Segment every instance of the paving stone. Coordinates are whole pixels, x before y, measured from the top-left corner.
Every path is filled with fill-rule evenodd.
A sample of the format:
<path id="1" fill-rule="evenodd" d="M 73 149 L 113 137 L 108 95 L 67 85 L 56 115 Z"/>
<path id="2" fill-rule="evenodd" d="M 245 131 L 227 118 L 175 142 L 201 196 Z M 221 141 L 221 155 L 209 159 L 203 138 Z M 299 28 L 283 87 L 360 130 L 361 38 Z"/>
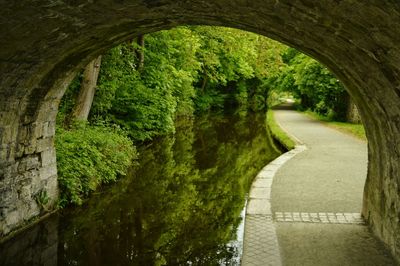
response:
<path id="1" fill-rule="evenodd" d="M 347 213 L 335 213 L 337 214 L 329 213 L 305 213 L 293 212 L 295 213 L 289 212 L 275 212 L 273 215 L 274 221 L 279 222 L 292 222 L 315 223 L 320 223 L 343 224 L 365 224 L 365 221 L 361 218 L 361 214 Z"/>
<path id="2" fill-rule="evenodd" d="M 270 198 L 270 191 L 272 191 L 268 188 L 262 188 L 256 187 L 258 188 L 252 188 L 250 191 L 249 196 L 250 198 L 267 199 L 269 200 Z"/>
<path id="3" fill-rule="evenodd" d="M 281 261 L 279 247 L 275 227 L 272 221 L 272 217 L 264 215 L 246 215 L 245 225 L 244 242 L 242 261 L 242 266 L 281 266 Z"/>
<path id="4" fill-rule="evenodd" d="M 247 205 L 246 212 L 248 214 L 259 215 L 257 214 L 264 215 L 271 215 L 271 208 L 270 203 L 268 200 L 262 199 L 252 199 L 250 198 Z"/>
<path id="5" fill-rule="evenodd" d="M 253 182 L 252 187 L 265 188 L 271 188 L 272 184 L 272 180 L 266 179 L 257 179 Z"/>

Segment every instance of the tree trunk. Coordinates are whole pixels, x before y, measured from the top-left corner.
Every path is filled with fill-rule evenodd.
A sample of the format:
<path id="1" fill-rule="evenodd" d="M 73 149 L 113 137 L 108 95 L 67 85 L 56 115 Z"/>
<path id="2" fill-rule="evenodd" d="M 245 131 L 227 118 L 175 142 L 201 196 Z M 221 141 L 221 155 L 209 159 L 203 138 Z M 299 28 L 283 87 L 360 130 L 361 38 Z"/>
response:
<path id="1" fill-rule="evenodd" d="M 77 120 L 87 121 L 88 117 L 92 104 L 95 92 L 98 77 L 100 68 L 101 60 L 101 56 L 98 56 L 86 66 L 83 74 L 83 78 L 78 96 L 74 107 L 72 113 L 72 119 Z"/>
<path id="2" fill-rule="evenodd" d="M 207 84 L 208 78 L 208 77 L 205 73 L 203 76 L 203 78 L 201 87 L 200 91 L 201 90 L 203 93 Z"/>
<path id="3" fill-rule="evenodd" d="M 137 40 L 137 44 L 138 44 L 140 48 L 136 50 L 136 56 L 138 60 L 137 70 L 141 72 L 144 66 L 144 35 L 139 35 Z"/>

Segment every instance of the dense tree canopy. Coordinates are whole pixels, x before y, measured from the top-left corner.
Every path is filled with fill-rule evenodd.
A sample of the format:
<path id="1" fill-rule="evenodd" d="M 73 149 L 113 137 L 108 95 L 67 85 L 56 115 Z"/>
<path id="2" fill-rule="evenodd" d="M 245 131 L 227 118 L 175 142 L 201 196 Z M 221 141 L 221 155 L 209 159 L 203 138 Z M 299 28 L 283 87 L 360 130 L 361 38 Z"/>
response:
<path id="1" fill-rule="evenodd" d="M 129 160 L 136 157 L 135 149 L 112 149 L 150 140 L 157 136 L 166 135 L 175 131 L 174 121 L 179 117 L 191 116 L 195 113 L 200 113 L 227 108 L 265 110 L 268 96 L 271 91 L 283 91 L 288 92 L 299 98 L 303 107 L 336 118 L 344 118 L 346 94 L 340 82 L 324 67 L 314 60 L 293 49 L 259 35 L 230 28 L 201 26 L 191 27 L 186 26 L 145 35 L 119 45 L 103 55 L 93 103 L 85 104 L 92 107 L 88 119 L 90 125 L 75 124 L 73 120 L 77 104 L 81 104 L 82 94 L 89 75 L 84 71 L 73 81 L 62 100 L 58 121 L 65 129 L 58 129 L 57 149 L 59 176 L 63 202 L 81 203 L 81 196 L 86 195 L 100 184 L 114 180 L 116 175 L 125 174 Z M 96 170 L 97 165 L 101 166 L 102 171 Z M 82 143 L 86 148 L 82 153 Z M 122 158 L 116 161 L 112 158 Z M 96 84 L 94 80 L 89 84 Z"/>
<path id="2" fill-rule="evenodd" d="M 299 52 L 292 48 L 287 48 L 282 55 L 282 59 L 285 64 L 275 77 L 271 78 L 270 83 L 275 88 L 282 91 L 287 91 L 291 93 L 297 98 L 301 100 L 300 104 L 303 109 L 308 109 L 337 120 L 346 120 L 347 105 L 349 104 L 349 97 L 342 84 L 330 71 L 315 60 Z"/>
<path id="3" fill-rule="evenodd" d="M 234 29 L 214 27 L 180 27 L 167 31 L 163 31 L 144 36 L 144 49 L 138 46 L 136 41 L 127 42 L 112 49 L 103 56 L 96 93 L 90 116 L 91 121 L 100 119 L 112 122 L 122 126 L 134 140 L 146 140 L 158 135 L 174 131 L 173 121 L 175 117 L 191 115 L 196 111 L 203 112 L 212 109 L 220 109 L 226 106 L 237 106 L 243 108 L 264 109 L 268 92 L 265 83 L 266 79 L 279 71 L 282 62 L 280 54 L 283 50 L 284 46 L 276 42 L 258 35 Z M 79 87 L 81 76 L 75 81 L 64 100 L 62 110 L 67 114 L 72 107 Z M 145 58 L 143 68 L 138 69 L 139 59 L 137 53 L 137 49 L 142 49 Z"/>

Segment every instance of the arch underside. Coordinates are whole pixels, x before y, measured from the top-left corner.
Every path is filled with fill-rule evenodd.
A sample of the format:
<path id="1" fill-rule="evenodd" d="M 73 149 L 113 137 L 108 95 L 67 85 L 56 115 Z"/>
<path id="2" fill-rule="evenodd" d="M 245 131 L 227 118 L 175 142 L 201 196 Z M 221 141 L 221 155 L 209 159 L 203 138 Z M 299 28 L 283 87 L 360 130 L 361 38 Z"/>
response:
<path id="1" fill-rule="evenodd" d="M 35 2 L 24 0 L 0 4 L 0 196 L 0 236 L 6 234 L 42 213 L 34 198 L 43 190 L 47 192 L 53 203 L 57 200 L 57 173 L 54 148 L 55 120 L 59 102 L 66 88 L 76 72 L 91 59 L 119 43 L 138 35 L 181 25 L 194 24 L 228 26 L 258 33 L 292 46 L 315 58 L 332 70 L 344 84 L 360 110 L 369 142 L 369 157 L 368 178 L 365 186 L 363 214 L 376 234 L 390 246 L 397 258 L 400 250 L 400 202 L 399 193 L 400 171 L 400 55 L 400 2 L 393 1 L 307 0 L 234 0 L 183 0 L 179 1 L 165 0 L 110 0 L 88 1 L 79 0 L 63 1 L 40 0 Z"/>

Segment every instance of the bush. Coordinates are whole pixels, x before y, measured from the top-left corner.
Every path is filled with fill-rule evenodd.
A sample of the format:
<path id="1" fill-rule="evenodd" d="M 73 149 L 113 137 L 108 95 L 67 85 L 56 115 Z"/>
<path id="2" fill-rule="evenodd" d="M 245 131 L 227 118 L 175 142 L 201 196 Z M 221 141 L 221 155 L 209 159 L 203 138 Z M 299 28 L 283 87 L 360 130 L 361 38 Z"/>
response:
<path id="1" fill-rule="evenodd" d="M 113 182 L 121 175 L 125 175 L 133 160 L 137 158 L 137 152 L 132 142 L 120 129 L 102 125 L 90 126 L 83 123 L 75 123 L 70 131 L 62 128 L 57 128 L 56 141 L 58 176 L 59 187 L 61 192 L 59 205 L 63 207 L 70 203 L 81 205 L 83 198 L 87 196 L 101 184 Z"/>

